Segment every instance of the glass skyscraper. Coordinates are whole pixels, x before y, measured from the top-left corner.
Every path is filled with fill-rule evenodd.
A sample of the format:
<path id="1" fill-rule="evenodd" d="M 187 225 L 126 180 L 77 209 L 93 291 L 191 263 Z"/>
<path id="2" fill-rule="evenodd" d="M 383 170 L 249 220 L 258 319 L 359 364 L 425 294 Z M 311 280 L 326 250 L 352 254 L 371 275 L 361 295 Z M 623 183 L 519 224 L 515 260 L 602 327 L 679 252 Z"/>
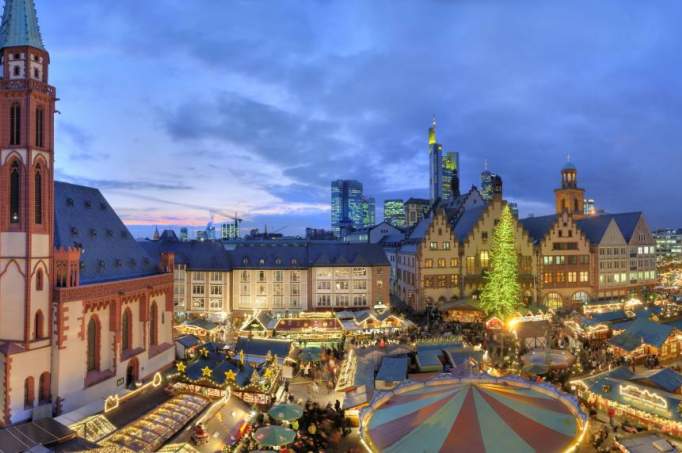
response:
<path id="1" fill-rule="evenodd" d="M 482 197 L 486 202 L 490 201 L 493 197 L 493 180 L 496 175 L 488 170 L 487 166 L 481 174 L 481 189 L 480 193 Z"/>
<path id="2" fill-rule="evenodd" d="M 436 133 L 436 123 L 435 118 L 429 131 L 429 137 L 428 141 L 429 151 L 430 173 L 430 195 L 432 202 L 438 199 L 446 200 L 460 195 L 459 176 L 459 154 L 456 152 L 449 152 L 445 153 L 441 144 L 437 142 Z"/>
<path id="3" fill-rule="evenodd" d="M 331 183 L 331 223 L 332 229 L 338 237 L 344 236 L 342 230 L 357 229 L 375 224 L 375 201 L 373 197 L 366 198 L 363 194 L 363 186 L 361 182 L 354 180 L 336 180 Z"/>
<path id="4" fill-rule="evenodd" d="M 393 199 L 389 200 L 384 200 L 384 221 L 392 225 L 397 227 L 401 227 L 405 226 L 405 208 L 404 203 L 402 199 Z"/>

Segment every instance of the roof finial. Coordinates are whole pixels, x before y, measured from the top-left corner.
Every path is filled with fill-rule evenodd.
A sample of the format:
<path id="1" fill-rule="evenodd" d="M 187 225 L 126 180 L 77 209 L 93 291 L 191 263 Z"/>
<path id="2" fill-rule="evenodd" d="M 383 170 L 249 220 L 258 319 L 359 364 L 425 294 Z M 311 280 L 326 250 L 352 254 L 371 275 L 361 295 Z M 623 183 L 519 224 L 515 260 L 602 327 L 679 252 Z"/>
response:
<path id="1" fill-rule="evenodd" d="M 488 161 L 486 158 L 484 161 L 484 170 L 487 171 L 488 171 Z"/>
<path id="2" fill-rule="evenodd" d="M 436 119 L 436 115 L 434 114 L 432 118 L 432 127 L 434 127 L 435 128 L 437 124 Z"/>
<path id="3" fill-rule="evenodd" d="M 570 153 L 567 153 L 567 162 L 571 162 L 571 158 Z"/>

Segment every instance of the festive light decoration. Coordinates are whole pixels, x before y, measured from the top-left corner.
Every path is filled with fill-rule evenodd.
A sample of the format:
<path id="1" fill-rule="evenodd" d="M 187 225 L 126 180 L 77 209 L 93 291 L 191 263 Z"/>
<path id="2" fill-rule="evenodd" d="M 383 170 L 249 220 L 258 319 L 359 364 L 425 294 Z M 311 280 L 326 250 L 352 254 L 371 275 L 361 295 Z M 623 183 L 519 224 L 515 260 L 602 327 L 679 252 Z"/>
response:
<path id="1" fill-rule="evenodd" d="M 212 375 L 212 370 L 207 366 L 201 370 L 202 372 L 202 376 L 210 379 Z"/>
<path id="2" fill-rule="evenodd" d="M 186 364 L 182 362 L 178 362 L 176 365 L 176 368 L 179 373 L 184 374 L 186 370 Z"/>
<path id="3" fill-rule="evenodd" d="M 225 372 L 226 381 L 230 382 L 234 382 L 236 378 L 236 374 L 234 371 L 230 370 L 229 370 Z"/>
<path id="4" fill-rule="evenodd" d="M 490 258 L 490 268 L 485 277 L 486 282 L 480 298 L 480 307 L 489 315 L 495 315 L 504 319 L 516 312 L 519 305 L 521 292 L 518 280 L 518 261 L 515 245 L 515 235 L 514 220 L 510 209 L 507 204 L 503 210 L 498 224 L 494 230 Z"/>

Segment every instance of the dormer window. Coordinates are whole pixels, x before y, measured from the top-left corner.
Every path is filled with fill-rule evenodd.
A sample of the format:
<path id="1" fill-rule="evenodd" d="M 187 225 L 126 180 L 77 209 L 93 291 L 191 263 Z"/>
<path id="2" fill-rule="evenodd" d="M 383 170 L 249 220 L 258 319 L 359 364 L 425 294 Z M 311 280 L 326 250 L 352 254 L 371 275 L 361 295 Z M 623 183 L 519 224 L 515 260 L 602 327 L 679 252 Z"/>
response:
<path id="1" fill-rule="evenodd" d="M 121 230 L 120 235 L 120 236 L 122 239 L 126 239 L 127 237 L 127 232 L 125 230 Z"/>
<path id="2" fill-rule="evenodd" d="M 106 236 L 109 238 L 113 237 L 113 231 L 109 229 L 107 229 L 106 232 Z"/>
<path id="3" fill-rule="evenodd" d="M 97 263 L 98 267 L 98 272 L 103 272 L 106 266 L 104 260 L 99 259 Z"/>
<path id="4" fill-rule="evenodd" d="M 297 265 L 298 264 L 297 259 L 296 260 L 295 258 L 291 260 L 291 264 L 293 265 Z"/>
<path id="5" fill-rule="evenodd" d="M 133 258 L 132 257 L 129 261 L 130 268 L 131 267 L 135 267 L 137 264 L 136 260 Z"/>
<path id="6" fill-rule="evenodd" d="M 100 202 L 100 206 L 99 204 L 101 210 L 106 210 L 107 206 L 106 203 L 102 202 Z"/>
<path id="7" fill-rule="evenodd" d="M 114 260 L 115 267 L 119 268 L 122 267 L 123 263 L 121 259 L 119 258 L 118 258 Z"/>
<path id="8" fill-rule="evenodd" d="M 260 260 L 259 258 L 259 263 L 260 265 L 264 265 L 265 263 L 265 261 L 262 257 Z"/>
<path id="9" fill-rule="evenodd" d="M 150 262 L 149 258 L 145 257 L 143 259 L 143 264 L 146 266 L 150 264 Z"/>
<path id="10" fill-rule="evenodd" d="M 74 205 L 74 200 L 71 198 L 67 198 L 66 201 L 66 205 L 69 207 L 73 207 Z"/>
<path id="11" fill-rule="evenodd" d="M 282 264 L 282 262 L 281 258 L 276 258 L 275 263 L 275 264 L 280 265 Z"/>
<path id="12" fill-rule="evenodd" d="M 92 228 L 89 231 L 90 236 L 94 238 L 97 237 L 97 233 L 96 229 Z"/>
<path id="13" fill-rule="evenodd" d="M 79 232 L 77 228 L 75 227 L 71 227 L 71 235 L 74 236 L 78 236 L 79 234 Z"/>
<path id="14" fill-rule="evenodd" d="M 92 206 L 92 205 L 91 201 L 87 200 L 85 202 L 84 200 L 84 205 L 86 209 L 90 209 Z"/>

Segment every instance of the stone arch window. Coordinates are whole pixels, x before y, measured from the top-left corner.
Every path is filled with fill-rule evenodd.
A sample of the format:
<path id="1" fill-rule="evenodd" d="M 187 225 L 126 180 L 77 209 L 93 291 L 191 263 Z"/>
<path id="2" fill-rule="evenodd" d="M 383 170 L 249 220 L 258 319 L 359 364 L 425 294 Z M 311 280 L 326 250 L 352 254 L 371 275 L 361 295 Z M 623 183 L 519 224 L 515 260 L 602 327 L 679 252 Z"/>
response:
<path id="1" fill-rule="evenodd" d="M 549 309 L 561 309 L 563 306 L 563 300 L 560 294 L 554 292 L 550 292 L 545 297 L 545 306 Z"/>
<path id="2" fill-rule="evenodd" d="M 99 371 L 100 367 L 100 352 L 99 350 L 101 342 L 101 327 L 99 321 L 96 317 L 92 317 L 88 323 L 87 334 L 87 372 Z"/>
<path id="3" fill-rule="evenodd" d="M 122 319 L 122 326 L 121 330 L 122 342 L 122 351 L 124 352 L 132 349 L 132 314 L 129 308 L 126 308 L 123 314 Z"/>
<path id="4" fill-rule="evenodd" d="M 21 108 L 19 103 L 13 103 L 10 108 L 10 145 L 20 145 L 21 141 Z"/>
<path id="5" fill-rule="evenodd" d="M 158 308 L 156 302 L 152 302 L 150 310 L 150 345 L 154 346 L 158 345 Z"/>
<path id="6" fill-rule="evenodd" d="M 44 147 L 44 111 L 43 107 L 37 107 L 35 114 L 35 142 L 37 147 Z"/>
<path id="7" fill-rule="evenodd" d="M 36 273 L 36 291 L 43 291 L 44 289 L 44 274 L 42 269 L 38 269 Z"/>
<path id="8" fill-rule="evenodd" d="M 36 339 L 41 339 L 45 338 L 45 334 L 44 327 L 45 327 L 44 316 L 41 310 L 38 310 L 35 315 L 34 323 L 35 325 L 35 335 Z"/>
<path id="9" fill-rule="evenodd" d="M 43 188 L 42 169 L 39 163 L 36 167 L 34 177 L 34 218 L 35 224 L 40 225 L 43 223 Z"/>
<path id="10" fill-rule="evenodd" d="M 51 401 L 51 381 L 49 372 L 45 372 L 40 375 L 39 382 L 39 403 L 46 403 Z"/>
<path id="11" fill-rule="evenodd" d="M 26 408 L 30 408 L 34 406 L 35 396 L 35 386 L 34 379 L 31 375 L 25 379 L 24 388 L 24 405 Z"/>
<path id="12" fill-rule="evenodd" d="M 20 222 L 21 183 L 20 185 L 21 175 L 21 171 L 18 160 L 14 160 L 10 168 L 10 208 L 10 223 L 16 224 Z"/>

